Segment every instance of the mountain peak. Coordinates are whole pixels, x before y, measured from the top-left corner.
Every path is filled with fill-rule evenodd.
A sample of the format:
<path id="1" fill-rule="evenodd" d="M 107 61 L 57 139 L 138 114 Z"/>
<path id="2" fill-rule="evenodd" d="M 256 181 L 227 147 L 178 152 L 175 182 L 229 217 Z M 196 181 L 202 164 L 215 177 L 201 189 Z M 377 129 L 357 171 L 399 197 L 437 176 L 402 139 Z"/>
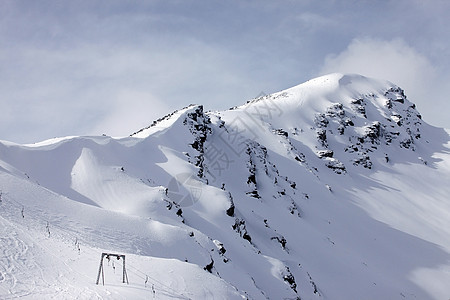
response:
<path id="1" fill-rule="evenodd" d="M 401 88 L 387 81 L 377 80 L 354 74 L 347 75 L 336 73 L 316 78 L 286 90 L 254 99 L 235 109 L 221 113 L 222 119 L 243 131 L 249 133 L 246 137 L 252 140 L 265 136 L 265 132 L 276 131 L 286 132 L 286 139 L 293 139 L 312 152 L 323 158 L 327 165 L 338 173 L 344 173 L 345 165 L 363 166 L 370 169 L 373 165 L 369 155 L 373 151 L 375 157 L 379 155 L 389 157 L 389 153 L 395 151 L 399 148 L 414 150 L 422 135 L 422 129 L 423 121 L 414 104 L 409 101 Z M 389 150 L 391 144 L 396 147 Z"/>
<path id="2" fill-rule="evenodd" d="M 199 109 L 203 112 L 203 105 L 191 104 L 190 105 L 178 110 L 176 110 L 156 120 L 150 125 L 135 132 L 130 135 L 130 137 L 145 138 L 155 133 L 166 129 L 174 124 L 178 119 L 182 118 L 182 116 L 187 114 L 195 110 Z"/>

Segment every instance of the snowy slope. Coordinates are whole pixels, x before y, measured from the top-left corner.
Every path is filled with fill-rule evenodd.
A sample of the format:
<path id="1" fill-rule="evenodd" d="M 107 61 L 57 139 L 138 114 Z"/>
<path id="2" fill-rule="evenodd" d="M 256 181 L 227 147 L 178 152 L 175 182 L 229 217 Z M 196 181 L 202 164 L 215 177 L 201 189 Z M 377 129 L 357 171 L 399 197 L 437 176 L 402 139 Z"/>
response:
<path id="1" fill-rule="evenodd" d="M 109 298 L 254 299 L 447 299 L 450 295 L 450 204 L 448 200 L 450 171 L 450 137 L 448 131 L 428 125 L 400 88 L 393 84 L 356 75 L 330 74 L 278 93 L 254 99 L 241 106 L 218 112 L 204 112 L 202 105 L 191 105 L 153 122 L 150 126 L 124 138 L 98 137 L 70 137 L 51 140 L 32 145 L 19 145 L 7 142 L 0 142 L 0 221 L 1 225 L 0 298 Z M 105 285 L 95 285 L 101 252 L 125 254 L 129 284 L 122 284 L 121 261 L 105 261 Z"/>

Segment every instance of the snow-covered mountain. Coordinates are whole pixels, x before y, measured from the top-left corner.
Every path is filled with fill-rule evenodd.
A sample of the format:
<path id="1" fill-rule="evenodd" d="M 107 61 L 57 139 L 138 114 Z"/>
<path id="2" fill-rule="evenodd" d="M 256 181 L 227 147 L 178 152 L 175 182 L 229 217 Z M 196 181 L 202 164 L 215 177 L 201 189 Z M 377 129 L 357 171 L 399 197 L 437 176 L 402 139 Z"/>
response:
<path id="1" fill-rule="evenodd" d="M 29 145 L 0 142 L 0 299 L 21 297 L 36 299 L 51 298 L 164 299 L 449 299 L 450 293 L 450 131 L 427 125 L 401 88 L 391 83 L 354 75 L 332 74 L 314 79 L 284 91 L 254 99 L 241 106 L 218 112 L 204 112 L 202 105 L 193 105 L 179 110 L 124 138 L 100 137 L 66 137 Z M 102 252 L 125 255 L 128 284 L 123 282 L 122 259 L 104 258 L 104 283 L 96 284 Z"/>

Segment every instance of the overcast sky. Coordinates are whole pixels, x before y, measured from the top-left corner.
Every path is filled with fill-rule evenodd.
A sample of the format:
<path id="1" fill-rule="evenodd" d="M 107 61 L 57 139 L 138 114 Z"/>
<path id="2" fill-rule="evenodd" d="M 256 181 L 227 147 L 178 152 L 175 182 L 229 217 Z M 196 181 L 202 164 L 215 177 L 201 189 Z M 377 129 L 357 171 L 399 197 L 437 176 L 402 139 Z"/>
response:
<path id="1" fill-rule="evenodd" d="M 204 104 L 207 110 L 220 110 L 241 104 L 263 92 L 270 93 L 288 88 L 320 75 L 332 72 L 357 73 L 371 77 L 386 79 L 400 85 L 428 123 L 436 126 L 450 128 L 450 68 L 450 1 L 427 0 L 359 1 L 307 0 L 293 1 L 223 1 L 210 0 L 200 1 L 154 1 L 88 0 L 58 1 L 0 0 L 0 139 L 23 143 L 29 143 L 66 135 L 128 135 L 167 113 L 192 103 Z"/>

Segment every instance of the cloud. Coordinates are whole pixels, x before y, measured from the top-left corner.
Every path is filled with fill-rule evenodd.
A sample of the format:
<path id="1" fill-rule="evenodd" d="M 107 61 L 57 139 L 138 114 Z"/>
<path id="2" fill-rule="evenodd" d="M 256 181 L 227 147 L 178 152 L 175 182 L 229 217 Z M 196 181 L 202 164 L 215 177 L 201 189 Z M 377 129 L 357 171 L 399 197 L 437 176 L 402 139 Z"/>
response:
<path id="1" fill-rule="evenodd" d="M 400 39 L 389 41 L 378 40 L 366 38 L 367 39 L 354 39 L 344 51 L 338 54 L 333 54 L 329 55 L 325 58 L 325 62 L 320 73 L 322 74 L 334 72 L 351 73 L 356 73 L 372 77 L 389 80 L 400 85 L 404 85 L 415 90 L 414 86 L 421 86 L 431 78 L 435 77 L 435 70 L 427 58 L 416 51 Z"/>
<path id="2" fill-rule="evenodd" d="M 449 90 L 443 79 L 448 75 L 439 73 L 439 68 L 433 65 L 428 58 L 400 39 L 389 40 L 391 41 L 367 38 L 361 39 L 353 39 L 345 50 L 338 54 L 332 54 L 327 56 L 320 71 L 321 75 L 334 72 L 347 73 L 355 73 L 370 77 L 388 80 L 398 85 L 404 89 L 409 99 L 417 104 L 419 110 L 424 116 L 425 121 L 434 125 L 441 126 L 449 126 L 448 121 L 448 116 L 444 116 L 442 111 L 445 107 L 448 112 L 449 105 L 443 97 L 443 91 Z"/>
<path id="3" fill-rule="evenodd" d="M 107 109 L 105 109 L 104 115 L 96 124 L 94 128 L 90 130 L 90 134 L 95 135 L 99 135 L 103 134 L 115 136 L 127 136 L 140 129 L 149 125 L 158 117 L 162 116 L 170 110 L 164 102 L 156 98 L 152 94 L 145 92 L 140 92 L 133 90 L 126 89 L 118 92 Z"/>
<path id="4" fill-rule="evenodd" d="M 224 109 L 236 104 L 229 102 L 236 90 L 230 86 L 248 88 L 252 82 L 242 85 L 245 75 L 240 68 L 240 60 L 218 48 L 190 38 L 153 37 L 152 40 L 144 39 L 138 48 L 130 44 L 92 43 L 88 42 L 78 43 L 72 48 L 56 48 L 32 44 L 25 47 L 17 45 L 9 49 L 0 49 L 0 64 L 4 68 L 0 75 L 0 104 L 7 116 L 0 119 L 0 134 L 2 139 L 30 143 L 53 137 L 67 135 L 106 134 L 114 136 L 127 135 L 149 124 L 154 120 L 176 109 L 195 103 L 210 105 L 214 102 L 219 102 Z"/>

